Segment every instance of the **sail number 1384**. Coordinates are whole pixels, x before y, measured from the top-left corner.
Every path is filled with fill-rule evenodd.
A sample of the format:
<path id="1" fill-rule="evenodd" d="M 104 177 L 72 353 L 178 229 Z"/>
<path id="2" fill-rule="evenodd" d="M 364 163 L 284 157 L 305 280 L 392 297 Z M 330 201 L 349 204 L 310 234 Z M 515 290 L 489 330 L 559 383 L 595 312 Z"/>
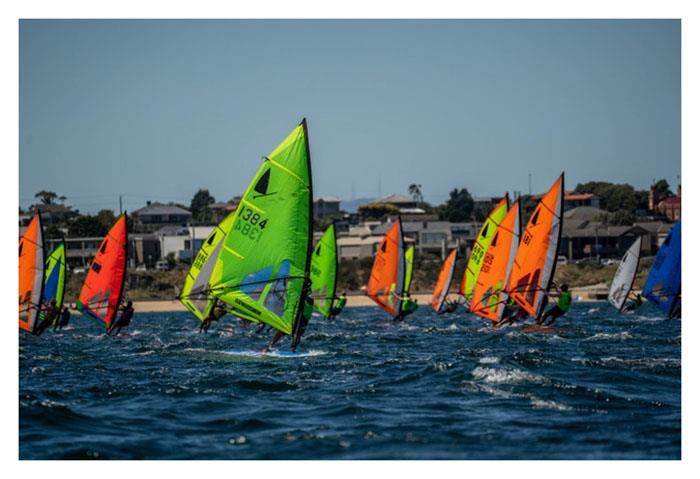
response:
<path id="1" fill-rule="evenodd" d="M 233 225 L 233 229 L 248 237 L 252 240 L 257 241 L 261 235 L 269 219 L 260 216 L 260 214 L 253 212 L 253 210 L 247 207 L 243 207 L 240 212 Z"/>

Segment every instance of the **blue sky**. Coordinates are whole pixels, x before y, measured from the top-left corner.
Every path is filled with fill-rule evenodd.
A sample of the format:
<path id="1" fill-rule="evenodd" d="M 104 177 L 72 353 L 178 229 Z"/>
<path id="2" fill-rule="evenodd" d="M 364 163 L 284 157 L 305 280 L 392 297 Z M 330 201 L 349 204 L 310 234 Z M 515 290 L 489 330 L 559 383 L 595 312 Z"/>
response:
<path id="1" fill-rule="evenodd" d="M 535 192 L 546 189 L 563 169 L 567 175 L 567 189 L 589 180 L 624 182 L 645 189 L 653 179 L 666 178 L 674 189 L 680 172 L 680 21 L 460 21 L 20 21 L 20 206 L 30 205 L 37 190 L 48 189 L 68 197 L 68 203 L 86 212 L 118 208 L 119 193 L 130 211 L 149 200 L 188 203 L 195 191 L 204 186 L 220 201 L 242 193 L 267 153 L 304 117 L 308 118 L 315 195 L 334 195 L 346 199 L 404 192 L 410 183 L 421 183 L 427 201 L 441 203 L 453 187 L 466 187 L 477 196 L 528 190 L 528 172 Z"/>

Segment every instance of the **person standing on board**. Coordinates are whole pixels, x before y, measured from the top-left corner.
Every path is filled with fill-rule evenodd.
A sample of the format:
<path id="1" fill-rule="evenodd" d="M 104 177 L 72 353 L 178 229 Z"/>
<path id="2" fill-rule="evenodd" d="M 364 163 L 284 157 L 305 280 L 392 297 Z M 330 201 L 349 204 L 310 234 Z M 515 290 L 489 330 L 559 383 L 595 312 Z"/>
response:
<path id="1" fill-rule="evenodd" d="M 54 331 L 58 329 L 62 329 L 68 325 L 71 315 L 68 307 L 64 306 L 60 316 L 56 322 L 54 327 Z"/>
<path id="2" fill-rule="evenodd" d="M 517 323 L 523 321 L 528 317 L 528 313 L 514 301 L 510 298 L 506 301 L 505 305 L 501 320 L 494 325 L 495 328 L 499 328 Z"/>
<path id="3" fill-rule="evenodd" d="M 55 299 L 51 299 L 50 303 L 44 306 L 41 310 L 44 311 L 44 318 L 37 326 L 34 332 L 35 335 L 39 336 L 58 318 L 59 310 Z"/>
<path id="4" fill-rule="evenodd" d="M 442 308 L 438 314 L 439 315 L 447 314 L 448 313 L 452 313 L 456 311 L 461 301 L 457 300 L 453 300 L 455 301 L 445 301 Z"/>
<path id="5" fill-rule="evenodd" d="M 639 308 L 642 304 L 642 298 L 640 294 L 639 293 L 635 293 L 632 299 L 632 302 L 625 305 L 621 311 L 621 313 L 624 313 L 631 312 Z"/>
<path id="6" fill-rule="evenodd" d="M 199 329 L 199 333 L 207 333 L 210 326 L 213 321 L 218 321 L 226 314 L 226 310 L 223 306 L 222 300 L 216 300 L 214 305 L 211 310 L 208 316 L 203 319 L 200 325 Z"/>
<path id="7" fill-rule="evenodd" d="M 567 313 L 570 308 L 572 301 L 572 296 L 567 284 L 563 284 L 560 289 L 555 285 L 553 286 L 559 290 L 560 294 L 557 304 L 551 307 L 537 322 L 538 324 L 548 326 L 552 325 L 557 319 Z M 548 322 L 548 318 L 551 318 Z"/>
<path id="8" fill-rule="evenodd" d="M 119 319 L 111 325 L 107 332 L 107 335 L 111 335 L 112 332 L 116 329 L 115 337 L 119 334 L 122 328 L 126 327 L 129 325 L 134 313 L 134 309 L 132 306 L 132 301 L 128 301 L 126 305 L 121 307 L 118 311 L 121 311 L 121 315 Z"/>
<path id="9" fill-rule="evenodd" d="M 313 312 L 313 299 L 306 293 L 301 293 L 306 296 L 305 302 L 301 311 L 298 321 L 300 321 L 296 330 L 295 335 L 292 341 L 292 351 L 294 352 L 304 332 Z M 286 333 L 278 330 L 273 337 L 269 344 L 262 350 L 265 352 L 269 352 L 275 345 Z M 308 292 L 308 286 L 305 286 Z"/>
<path id="10" fill-rule="evenodd" d="M 400 309 L 399 313 L 393 320 L 399 322 L 403 320 L 405 316 L 412 314 L 418 307 L 417 303 L 410 297 L 410 293 L 404 293 L 400 303 Z"/>
<path id="11" fill-rule="evenodd" d="M 347 292 L 343 291 L 338 299 L 331 312 L 329 319 L 334 319 L 337 315 L 341 313 L 345 306 L 347 302 L 347 298 L 346 293 Z"/>

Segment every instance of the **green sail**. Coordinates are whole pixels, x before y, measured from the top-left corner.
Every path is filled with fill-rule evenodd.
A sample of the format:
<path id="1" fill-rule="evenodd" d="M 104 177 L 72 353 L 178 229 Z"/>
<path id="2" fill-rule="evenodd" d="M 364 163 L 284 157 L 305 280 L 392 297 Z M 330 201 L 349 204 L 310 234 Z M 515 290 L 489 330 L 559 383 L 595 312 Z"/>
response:
<path id="1" fill-rule="evenodd" d="M 467 304 L 471 304 L 473 291 L 487 250 L 496 231 L 498 226 L 505 216 L 509 208 L 509 202 L 507 194 L 494 208 L 484 222 L 480 231 L 476 238 L 460 287 L 460 293 L 467 299 Z"/>
<path id="2" fill-rule="evenodd" d="M 291 334 L 303 299 L 304 284 L 308 277 L 312 232 L 311 228 L 312 190 L 307 128 L 305 119 L 265 160 L 241 200 L 235 213 L 233 225 L 225 238 L 210 280 L 210 292 L 229 305 L 232 313 L 256 321 L 265 323 L 287 334 Z"/>
<path id="3" fill-rule="evenodd" d="M 314 299 L 314 308 L 325 317 L 329 317 L 331 313 L 336 289 L 337 269 L 337 254 L 335 226 L 332 223 L 326 230 L 314 248 L 310 266 L 311 294 Z"/>
<path id="4" fill-rule="evenodd" d="M 414 260 L 414 246 L 411 246 L 406 249 L 405 256 L 405 266 L 406 264 L 404 287 L 404 292 L 410 292 L 410 288 L 412 279 L 413 266 Z"/>
<path id="5" fill-rule="evenodd" d="M 186 278 L 181 292 L 178 298 L 189 311 L 201 320 L 208 316 L 215 300 L 209 293 L 209 281 L 214 269 L 224 239 L 231 228 L 236 212 L 230 214 L 220 223 L 215 228 L 201 247 L 194 260 Z"/>
<path id="6" fill-rule="evenodd" d="M 45 267 L 44 294 L 44 302 L 48 303 L 54 298 L 57 306 L 60 310 L 63 304 L 65 285 L 66 270 L 65 247 L 65 242 L 61 242 L 52 252 L 46 260 Z"/>

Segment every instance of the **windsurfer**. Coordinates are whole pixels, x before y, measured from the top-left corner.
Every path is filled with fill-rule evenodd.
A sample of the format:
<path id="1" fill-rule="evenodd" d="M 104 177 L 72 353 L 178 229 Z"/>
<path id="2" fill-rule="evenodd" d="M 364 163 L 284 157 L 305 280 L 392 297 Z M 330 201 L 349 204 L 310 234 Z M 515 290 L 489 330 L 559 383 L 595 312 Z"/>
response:
<path id="1" fill-rule="evenodd" d="M 445 301 L 442 308 L 438 314 L 441 315 L 448 313 L 452 313 L 456 311 L 461 301 L 457 300 L 453 300 L 455 301 Z"/>
<path id="2" fill-rule="evenodd" d="M 46 305 L 40 310 L 44 312 L 44 319 L 38 324 L 34 333 L 35 335 L 39 336 L 56 320 L 59 313 L 59 310 L 55 299 L 51 299 L 50 303 Z"/>
<path id="3" fill-rule="evenodd" d="M 226 309 L 225 309 L 221 300 L 216 300 L 216 301 L 210 312 L 208 316 L 203 319 L 200 325 L 199 329 L 199 333 L 207 333 L 210 326 L 213 321 L 217 321 L 227 313 Z"/>
<path id="4" fill-rule="evenodd" d="M 347 292 L 343 291 L 334 306 L 331 312 L 329 319 L 333 319 L 336 316 L 341 313 L 345 306 L 347 302 L 347 298 L 346 293 Z"/>
<path id="5" fill-rule="evenodd" d="M 64 307 L 61 313 L 60 317 L 56 322 L 54 328 L 54 330 L 58 329 L 62 329 L 68 325 L 71 315 L 68 306 Z"/>
<path id="6" fill-rule="evenodd" d="M 407 316 L 413 313 L 418 307 L 417 303 L 410 297 L 410 292 L 406 292 L 403 296 L 400 303 L 400 311 L 398 315 L 392 320 L 397 321 L 402 321 L 406 315 Z"/>
<path id="7" fill-rule="evenodd" d="M 130 300 L 118 310 L 121 311 L 121 315 L 117 321 L 112 323 L 112 324 L 107 331 L 107 335 L 111 335 L 112 332 L 116 329 L 115 336 L 119 334 L 122 328 L 126 327 L 129 325 L 134 313 L 133 303 Z"/>
<path id="8" fill-rule="evenodd" d="M 551 325 L 560 317 L 567 313 L 570 308 L 572 300 L 572 295 L 567 284 L 563 284 L 560 289 L 555 284 L 554 287 L 559 290 L 560 294 L 557 304 L 551 307 L 536 323 L 541 324 L 548 326 Z M 549 322 L 547 318 L 551 318 Z"/>
<path id="9" fill-rule="evenodd" d="M 506 303 L 503 313 L 502 319 L 494 325 L 495 328 L 499 328 L 510 325 L 520 322 L 524 321 L 528 316 L 528 312 L 518 305 L 510 298 Z"/>
<path id="10" fill-rule="evenodd" d="M 625 306 L 621 311 L 622 313 L 631 312 L 639 308 L 642 304 L 642 298 L 640 294 L 639 293 L 635 293 L 632 299 L 632 302 L 626 305 Z"/>

